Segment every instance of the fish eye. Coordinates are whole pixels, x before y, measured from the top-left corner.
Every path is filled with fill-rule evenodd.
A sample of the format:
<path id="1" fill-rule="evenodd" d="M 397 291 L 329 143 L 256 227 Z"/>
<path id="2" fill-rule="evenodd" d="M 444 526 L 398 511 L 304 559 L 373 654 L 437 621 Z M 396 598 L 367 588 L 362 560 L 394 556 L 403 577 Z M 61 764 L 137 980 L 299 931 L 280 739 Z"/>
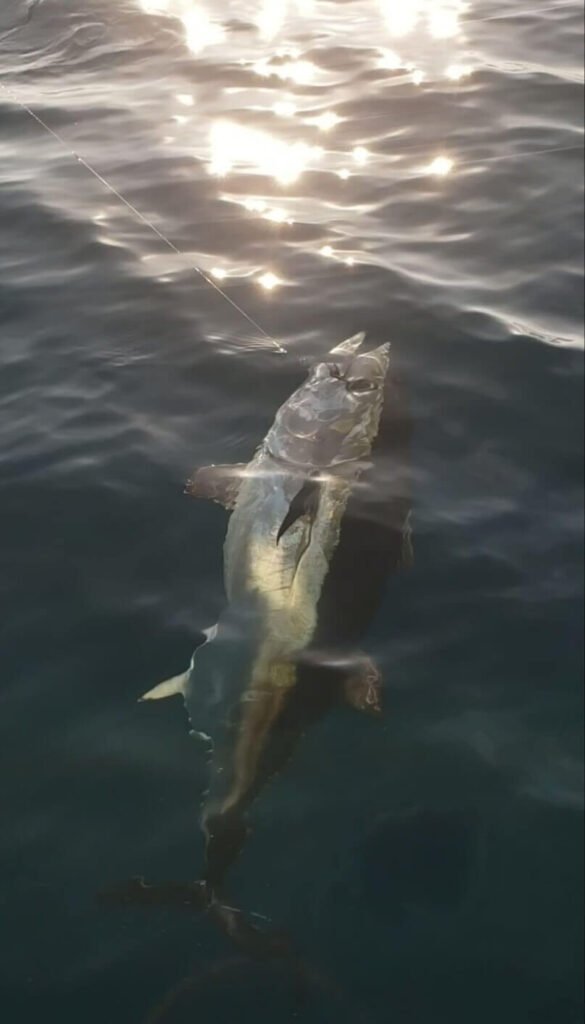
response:
<path id="1" fill-rule="evenodd" d="M 359 378 L 354 380 L 350 380 L 347 385 L 348 390 L 353 393 L 361 394 L 373 391 L 377 389 L 377 385 L 375 383 L 364 378 Z"/>
<path id="2" fill-rule="evenodd" d="M 336 364 L 329 364 L 328 369 L 329 367 L 330 376 L 336 379 L 340 379 L 342 376 L 342 372 L 340 367 Z"/>

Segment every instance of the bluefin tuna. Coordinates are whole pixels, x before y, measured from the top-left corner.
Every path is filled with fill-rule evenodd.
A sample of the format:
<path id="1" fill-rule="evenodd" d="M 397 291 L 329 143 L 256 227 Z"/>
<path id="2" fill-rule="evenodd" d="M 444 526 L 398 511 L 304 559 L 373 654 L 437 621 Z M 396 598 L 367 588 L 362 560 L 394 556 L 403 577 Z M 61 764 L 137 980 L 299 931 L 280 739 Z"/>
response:
<path id="1" fill-rule="evenodd" d="M 350 705 L 376 714 L 380 709 L 380 673 L 372 660 L 347 644 L 343 649 L 322 647 L 329 634 L 319 626 L 322 599 L 334 562 L 348 505 L 367 477 L 382 415 L 390 360 L 389 344 L 369 351 L 363 349 L 364 333 L 341 343 L 312 368 L 307 379 L 281 407 L 267 435 L 250 463 L 233 466 L 213 466 L 198 470 L 188 485 L 189 494 L 218 502 L 231 512 L 224 550 L 224 571 L 227 606 L 217 625 L 207 631 L 205 642 L 195 653 L 187 671 L 147 692 L 142 700 L 152 701 L 178 694 L 183 695 L 192 730 L 210 745 L 210 786 L 203 805 L 202 822 L 206 838 L 205 894 L 208 905 L 218 905 L 226 875 L 247 836 L 246 812 L 283 751 L 274 753 L 274 737 L 283 749 L 299 683 L 320 685 L 313 668 L 328 669 Z M 409 562 L 411 554 L 406 510 L 401 505 L 398 562 Z"/>

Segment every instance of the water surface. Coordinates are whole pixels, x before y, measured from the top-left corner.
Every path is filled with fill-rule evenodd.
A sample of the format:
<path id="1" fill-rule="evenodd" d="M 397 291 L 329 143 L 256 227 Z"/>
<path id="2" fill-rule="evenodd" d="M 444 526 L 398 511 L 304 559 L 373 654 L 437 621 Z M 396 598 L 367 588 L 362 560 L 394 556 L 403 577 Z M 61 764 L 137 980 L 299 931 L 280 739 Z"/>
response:
<path id="1" fill-rule="evenodd" d="M 3 0 L 0 25 L 0 110 L 0 485 L 2 633 L 0 744 L 3 752 L 2 913 L 2 1006 L 9 1019 L 139 1023 L 194 966 L 204 973 L 165 1019 L 414 1022 L 572 1024 L 581 1018 L 582 610 L 582 10 L 574 0 L 535 4 L 509 0 L 219 2 L 180 0 Z M 299 362 L 363 328 L 375 343 L 389 340 L 412 410 L 416 566 L 392 579 L 365 644 L 384 666 L 386 713 L 382 723 L 337 712 L 309 732 L 289 768 L 255 805 L 254 832 L 231 883 L 239 901 L 289 932 L 322 981 L 299 1008 L 287 978 L 274 967 L 241 963 L 205 919 L 98 908 L 94 896 L 104 885 L 130 876 L 189 879 L 202 869 L 197 813 L 206 778 L 205 756 L 189 739 L 180 706 L 137 707 L 136 698 L 158 680 L 183 669 L 195 644 L 222 608 L 223 512 L 184 497 L 183 482 L 198 464 L 247 460 L 303 372 Z M 13 102 L 29 105 L 189 258 L 173 252 Z M 286 357 L 186 264 L 191 260 L 290 353 Z"/>

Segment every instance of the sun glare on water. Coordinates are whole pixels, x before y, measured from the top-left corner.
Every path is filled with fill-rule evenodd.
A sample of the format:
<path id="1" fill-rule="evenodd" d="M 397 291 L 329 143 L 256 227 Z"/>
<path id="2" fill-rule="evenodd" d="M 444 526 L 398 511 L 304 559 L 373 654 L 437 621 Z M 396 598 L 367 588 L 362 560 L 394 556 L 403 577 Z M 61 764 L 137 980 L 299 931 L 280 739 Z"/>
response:
<path id="1" fill-rule="evenodd" d="M 296 224 L 288 239 L 295 246 L 306 214 L 292 188 L 308 171 L 319 170 L 319 188 L 338 179 L 334 200 L 348 213 L 355 208 L 350 205 L 371 170 L 382 173 L 388 157 L 384 146 L 369 144 L 368 126 L 353 127 L 349 93 L 336 92 L 336 72 L 313 44 L 332 15 L 332 0 L 250 0 L 246 30 L 236 32 L 230 13 L 240 9 L 240 3 L 220 5 L 216 0 L 133 0 L 145 14 L 172 19 L 194 59 L 209 47 L 224 43 L 237 48 L 237 59 L 232 62 L 239 77 L 217 89 L 217 105 L 208 123 L 194 115 L 202 109 L 206 95 L 194 92 L 188 75 L 182 90 L 175 93 L 174 123 L 182 127 L 181 141 L 193 135 L 199 154 L 201 128 L 208 139 L 203 158 L 211 176 L 233 179 L 233 190 L 222 198 L 274 226 L 260 265 L 245 272 L 263 292 L 271 293 L 294 281 L 281 279 L 270 266 L 275 254 L 274 246 Z M 340 36 L 370 48 L 371 69 L 386 88 L 394 85 L 430 93 L 437 79 L 457 84 L 473 73 L 466 50 L 462 22 L 470 6 L 468 0 L 362 0 L 362 4 L 347 1 L 335 16 Z M 422 161 L 419 153 L 392 155 L 391 180 L 397 158 L 403 161 L 398 169 L 403 180 L 421 175 L 445 179 L 461 168 L 445 153 Z M 369 261 L 358 245 L 309 244 L 312 254 L 332 264 L 351 268 Z M 241 276 L 238 269 L 220 261 L 206 272 L 217 284 Z M 290 191 L 278 201 L 274 200 L 274 183 Z M 244 125 L 239 113 L 239 93 L 246 106 Z M 327 210 L 319 197 L 310 197 L 323 211 Z M 402 134 L 399 126 L 392 126 L 391 136 Z M 324 226 L 328 223 L 327 213 L 318 215 Z M 248 176 L 257 176 L 253 187 Z"/>
<path id="2" fill-rule="evenodd" d="M 444 156 L 438 156 L 426 168 L 427 172 L 436 176 L 444 177 L 450 174 L 454 167 L 454 162 L 451 158 Z"/>
<path id="3" fill-rule="evenodd" d="M 408 36 L 418 29 L 423 27 L 434 39 L 446 39 L 456 37 L 461 32 L 461 18 L 467 7 L 465 0 L 378 0 L 384 22 L 391 35 L 398 38 Z"/>
<path id="4" fill-rule="evenodd" d="M 266 272 L 258 278 L 258 282 L 263 289 L 267 291 L 272 291 L 283 284 L 283 282 L 278 276 L 271 272 Z"/>
<path id="5" fill-rule="evenodd" d="M 264 78 L 275 77 L 295 85 L 312 85 L 318 73 L 317 65 L 309 61 L 291 57 L 282 61 L 275 62 L 273 58 L 263 58 L 254 62 L 252 68 L 257 75 Z"/>
<path id="6" fill-rule="evenodd" d="M 341 119 L 338 115 L 331 111 L 327 111 L 322 114 L 308 120 L 307 123 L 315 126 L 321 131 L 326 132 L 330 131 L 338 125 L 341 121 Z"/>
<path id="7" fill-rule="evenodd" d="M 192 53 L 198 54 L 208 47 L 223 42 L 225 38 L 224 28 L 214 20 L 205 6 L 192 0 L 139 0 L 140 6 L 147 15 L 162 15 L 178 19 L 183 24 L 186 45 Z"/>
<path id="8" fill-rule="evenodd" d="M 382 14 L 387 27 L 393 36 L 399 37 L 408 35 L 416 28 L 422 13 L 422 9 L 424 5 L 423 0 L 379 0 Z"/>
<path id="9" fill-rule="evenodd" d="M 356 146 L 352 152 L 352 157 L 355 163 L 359 166 L 365 166 L 369 162 L 370 158 L 370 152 L 363 146 Z"/>
<path id="10" fill-rule="evenodd" d="M 303 18 L 307 18 L 313 15 L 315 11 L 315 0 L 263 0 L 256 18 L 256 23 L 263 39 L 270 41 L 276 37 L 284 27 L 290 13 L 296 14 Z"/>
<path id="11" fill-rule="evenodd" d="M 295 116 L 297 112 L 296 104 L 292 101 L 288 100 L 279 100 L 274 103 L 272 109 L 274 114 L 279 117 L 286 118 L 291 118 Z"/>
<path id="12" fill-rule="evenodd" d="M 211 152 L 210 173 L 223 178 L 237 168 L 247 169 L 273 178 L 282 185 L 289 185 L 297 181 L 308 168 L 322 158 L 323 152 L 320 148 L 301 142 L 286 142 L 275 137 L 267 132 L 240 126 L 233 122 L 219 121 L 212 127 L 210 139 Z"/>
<path id="13" fill-rule="evenodd" d="M 472 74 L 472 70 L 470 67 L 463 65 L 449 65 L 446 70 L 446 77 L 450 80 L 456 82 L 468 77 Z"/>

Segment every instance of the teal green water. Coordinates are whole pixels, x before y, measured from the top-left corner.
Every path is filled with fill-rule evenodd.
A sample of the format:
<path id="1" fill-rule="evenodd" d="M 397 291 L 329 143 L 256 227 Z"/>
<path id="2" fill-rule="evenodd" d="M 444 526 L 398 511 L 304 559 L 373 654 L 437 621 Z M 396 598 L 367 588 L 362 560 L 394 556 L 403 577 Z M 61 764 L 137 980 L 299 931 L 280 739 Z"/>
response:
<path id="1" fill-rule="evenodd" d="M 364 1 L 287 4 L 88 0 L 3 1 L 0 17 L 0 81 L 66 139 L 290 353 L 285 358 L 48 136 L 0 88 L 0 579 L 2 792 L 0 1005 L 6 1020 L 76 1022 L 283 1021 L 419 1024 L 573 1024 L 582 1017 L 582 390 L 582 10 L 574 1 L 532 5 L 491 0 L 393 5 Z M 103 887 L 135 875 L 172 880 L 199 877 L 203 854 L 197 814 L 207 783 L 206 753 L 189 738 L 180 705 L 138 706 L 139 694 L 187 665 L 194 646 L 222 609 L 223 512 L 183 496 L 184 481 L 199 464 L 248 460 L 303 373 L 298 357 L 313 358 L 361 328 L 376 345 L 388 339 L 411 409 L 415 567 L 390 577 L 362 644 L 383 668 L 385 713 L 381 721 L 336 709 L 309 729 L 284 772 L 260 795 L 252 811 L 253 832 L 229 882 L 235 901 L 290 935 L 311 974 L 301 1000 L 284 965 L 246 961 L 204 918 L 172 909 L 103 908 L 95 897 Z"/>

